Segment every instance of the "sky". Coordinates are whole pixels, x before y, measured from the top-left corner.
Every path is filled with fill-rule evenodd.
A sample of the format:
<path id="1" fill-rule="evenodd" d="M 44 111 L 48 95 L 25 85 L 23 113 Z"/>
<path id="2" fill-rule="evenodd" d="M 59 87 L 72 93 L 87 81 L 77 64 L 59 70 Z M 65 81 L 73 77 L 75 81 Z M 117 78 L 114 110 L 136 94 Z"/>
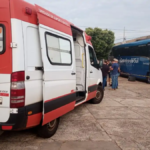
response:
<path id="1" fill-rule="evenodd" d="M 115 34 L 115 43 L 124 41 L 123 40 L 123 32 L 125 27 L 125 36 L 126 40 L 134 39 L 134 38 L 143 36 L 150 35 L 150 0 L 25 0 L 33 4 L 36 4 L 50 11 L 67 20 L 71 22 L 77 26 L 85 30 L 85 28 L 92 27 L 92 28 L 99 27 L 99 28 L 112 30 Z"/>

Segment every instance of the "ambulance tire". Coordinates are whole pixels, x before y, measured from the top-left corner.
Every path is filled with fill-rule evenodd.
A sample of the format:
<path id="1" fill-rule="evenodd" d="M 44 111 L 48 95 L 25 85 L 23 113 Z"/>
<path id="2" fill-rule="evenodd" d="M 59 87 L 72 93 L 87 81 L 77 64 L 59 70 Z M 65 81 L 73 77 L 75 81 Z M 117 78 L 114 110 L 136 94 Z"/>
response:
<path id="1" fill-rule="evenodd" d="M 60 119 L 61 118 L 58 118 L 48 123 L 43 126 L 40 126 L 38 129 L 38 136 L 44 138 L 49 138 L 53 136 L 56 132 L 57 131 Z"/>
<path id="2" fill-rule="evenodd" d="M 0 136 L 5 132 L 0 130 Z"/>
<path id="3" fill-rule="evenodd" d="M 97 93 L 96 92 L 96 97 L 93 99 L 91 101 L 92 104 L 99 104 L 103 99 L 104 94 L 104 90 L 103 90 L 102 86 L 98 86 Z"/>

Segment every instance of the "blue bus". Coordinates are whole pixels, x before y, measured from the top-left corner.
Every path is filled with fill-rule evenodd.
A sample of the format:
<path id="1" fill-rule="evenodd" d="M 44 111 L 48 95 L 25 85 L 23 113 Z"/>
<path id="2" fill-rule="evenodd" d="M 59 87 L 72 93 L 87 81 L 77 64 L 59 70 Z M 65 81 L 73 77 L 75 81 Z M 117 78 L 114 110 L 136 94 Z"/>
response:
<path id="1" fill-rule="evenodd" d="M 111 50 L 110 56 L 111 56 L 118 59 L 119 61 L 121 71 L 121 75 L 132 76 L 138 79 L 143 79 L 150 83 L 150 39 L 146 39 L 148 40 L 143 40 L 131 43 L 124 44 L 117 46 L 113 47 L 112 52 Z"/>

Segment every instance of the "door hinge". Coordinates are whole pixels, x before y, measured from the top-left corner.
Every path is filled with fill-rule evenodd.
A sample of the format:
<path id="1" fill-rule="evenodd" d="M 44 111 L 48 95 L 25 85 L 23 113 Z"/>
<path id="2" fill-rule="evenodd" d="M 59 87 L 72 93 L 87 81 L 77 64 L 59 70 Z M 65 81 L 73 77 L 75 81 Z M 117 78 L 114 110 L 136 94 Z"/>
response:
<path id="1" fill-rule="evenodd" d="M 13 48 L 17 48 L 17 43 L 12 42 L 11 44 L 10 42 L 10 47 Z"/>

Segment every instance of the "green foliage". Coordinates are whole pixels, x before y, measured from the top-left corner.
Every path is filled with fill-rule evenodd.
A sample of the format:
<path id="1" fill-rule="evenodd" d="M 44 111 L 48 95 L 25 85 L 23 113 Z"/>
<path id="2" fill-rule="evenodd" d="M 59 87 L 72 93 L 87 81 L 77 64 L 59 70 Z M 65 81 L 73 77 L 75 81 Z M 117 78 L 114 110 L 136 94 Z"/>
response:
<path id="1" fill-rule="evenodd" d="M 109 30 L 105 29 L 107 30 L 103 30 L 99 28 L 86 28 L 86 33 L 92 37 L 92 43 L 96 53 L 98 59 L 107 59 L 108 57 L 108 55 L 110 51 L 114 45 L 114 41 L 115 37 L 113 32 Z"/>

